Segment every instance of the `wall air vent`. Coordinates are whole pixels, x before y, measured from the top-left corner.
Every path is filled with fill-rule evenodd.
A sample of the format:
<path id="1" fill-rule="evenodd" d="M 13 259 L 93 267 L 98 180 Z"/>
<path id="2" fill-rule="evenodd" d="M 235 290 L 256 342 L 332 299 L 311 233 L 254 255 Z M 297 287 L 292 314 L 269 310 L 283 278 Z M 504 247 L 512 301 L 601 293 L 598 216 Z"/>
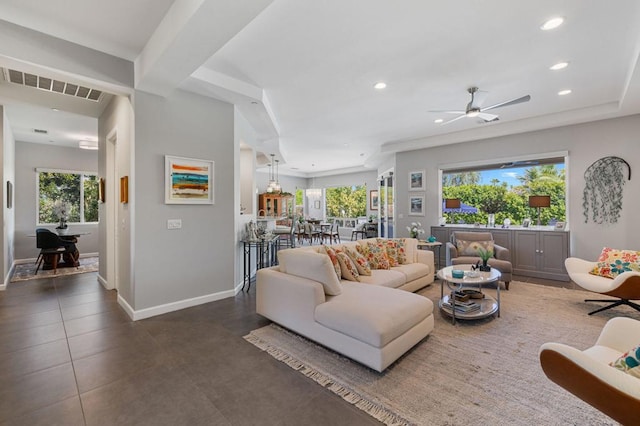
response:
<path id="1" fill-rule="evenodd" d="M 10 69 L 3 69 L 5 80 L 12 83 L 28 87 L 36 88 L 42 90 L 68 95 L 88 100 L 98 102 L 101 97 L 103 92 L 98 90 L 58 80 L 32 74 Z"/>
<path id="2" fill-rule="evenodd" d="M 34 133 L 43 134 L 48 134 L 48 130 L 40 129 L 33 129 Z"/>

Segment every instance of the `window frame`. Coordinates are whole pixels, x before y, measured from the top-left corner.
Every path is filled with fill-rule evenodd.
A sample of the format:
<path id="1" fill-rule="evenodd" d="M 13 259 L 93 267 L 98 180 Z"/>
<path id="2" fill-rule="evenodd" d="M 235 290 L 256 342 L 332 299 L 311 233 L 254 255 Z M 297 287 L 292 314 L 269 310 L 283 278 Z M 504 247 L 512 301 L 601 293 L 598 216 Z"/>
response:
<path id="1" fill-rule="evenodd" d="M 36 197 L 36 226 L 49 226 L 57 224 L 59 222 L 46 223 L 42 223 L 39 221 L 40 215 L 40 173 L 50 173 L 71 174 L 80 175 L 80 200 L 84 201 L 84 176 L 95 176 L 98 183 L 98 172 L 82 171 L 66 169 L 36 168 L 35 180 L 36 190 L 35 199 Z M 80 222 L 68 222 L 66 223 L 77 225 L 94 225 L 99 223 L 99 221 L 89 222 L 84 222 L 84 202 L 80 202 Z"/>
<path id="2" fill-rule="evenodd" d="M 568 225 L 570 214 L 570 202 L 571 190 L 569 182 L 570 168 L 570 162 L 569 151 L 556 151 L 552 152 L 544 152 L 526 155 L 519 155 L 508 157 L 498 157 L 454 163 L 438 164 L 438 217 L 442 219 L 443 213 L 442 201 L 443 199 L 443 188 L 442 184 L 443 174 L 457 171 L 461 169 L 467 169 L 476 168 L 481 169 L 487 166 L 494 166 L 501 163 L 538 160 L 544 160 L 556 158 L 564 158 L 565 180 L 565 221 Z"/>

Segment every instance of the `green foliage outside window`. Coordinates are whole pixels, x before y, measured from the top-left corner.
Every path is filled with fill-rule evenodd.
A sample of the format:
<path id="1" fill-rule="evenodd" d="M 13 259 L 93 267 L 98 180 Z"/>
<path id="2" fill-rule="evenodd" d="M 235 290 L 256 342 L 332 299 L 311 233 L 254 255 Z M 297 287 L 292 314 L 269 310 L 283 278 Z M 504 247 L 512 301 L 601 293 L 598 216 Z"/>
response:
<path id="1" fill-rule="evenodd" d="M 54 203 L 59 200 L 70 206 L 68 223 L 98 222 L 98 177 L 94 175 L 65 172 L 38 172 L 39 204 L 38 223 L 43 224 L 58 223 L 59 219 L 54 212 Z"/>
<path id="2" fill-rule="evenodd" d="M 326 206 L 326 213 L 328 217 L 347 217 L 351 218 L 355 217 L 366 216 L 367 200 L 367 195 L 366 186 L 360 185 L 361 186 L 341 187 L 327 188 L 325 192 Z"/>
<path id="3" fill-rule="evenodd" d="M 443 174 L 443 198 L 458 198 L 463 203 L 478 208 L 478 213 L 473 214 L 451 213 L 444 213 L 448 223 L 477 223 L 486 224 L 488 212 L 495 211 L 495 224 L 501 224 L 505 219 L 510 218 L 512 224 L 519 224 L 526 218 L 537 220 L 538 209 L 528 207 L 528 196 L 533 195 L 549 195 L 551 199 L 551 207 L 541 209 L 541 225 L 547 225 L 552 218 L 558 221 L 566 221 L 566 194 L 564 169 L 559 169 L 552 164 L 548 165 L 537 166 L 526 169 L 523 176 L 519 177 L 520 184 L 507 189 L 506 183 L 495 180 L 488 184 L 467 183 L 458 185 L 445 185 L 445 183 L 460 181 Z"/>

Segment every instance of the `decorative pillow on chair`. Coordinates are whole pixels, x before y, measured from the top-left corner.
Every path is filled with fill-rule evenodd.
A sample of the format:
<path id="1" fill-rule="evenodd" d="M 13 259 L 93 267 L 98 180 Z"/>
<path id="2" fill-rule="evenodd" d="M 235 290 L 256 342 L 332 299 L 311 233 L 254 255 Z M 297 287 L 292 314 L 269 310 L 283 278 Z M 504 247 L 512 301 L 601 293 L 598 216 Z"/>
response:
<path id="1" fill-rule="evenodd" d="M 597 275 L 609 278 L 614 278 L 623 272 L 632 271 L 640 272 L 640 251 L 626 250 L 616 250 L 608 247 L 604 247 L 598 259 L 598 264 L 590 273 L 594 275 Z"/>
<path id="2" fill-rule="evenodd" d="M 345 252 L 351 259 L 354 263 L 358 271 L 359 275 L 370 276 L 371 274 L 371 269 L 369 264 L 366 258 L 359 252 L 350 248 L 345 248 Z"/>
<path id="3" fill-rule="evenodd" d="M 342 278 L 351 281 L 360 281 L 358 271 L 356 266 L 349 256 L 345 252 L 339 251 L 337 253 L 337 257 L 340 267 L 342 274 Z"/>
<path id="4" fill-rule="evenodd" d="M 331 247 L 329 246 L 323 246 L 333 265 L 338 279 L 341 279 L 342 274 L 339 261 L 338 260 L 336 251 Z"/>
<path id="5" fill-rule="evenodd" d="M 640 344 L 629 351 L 625 353 L 613 362 L 609 364 L 611 366 L 635 377 L 640 379 Z"/>
<path id="6" fill-rule="evenodd" d="M 489 250 L 495 254 L 494 244 L 494 240 L 476 241 L 469 241 L 457 239 L 456 246 L 459 256 L 479 256 L 478 249 Z"/>

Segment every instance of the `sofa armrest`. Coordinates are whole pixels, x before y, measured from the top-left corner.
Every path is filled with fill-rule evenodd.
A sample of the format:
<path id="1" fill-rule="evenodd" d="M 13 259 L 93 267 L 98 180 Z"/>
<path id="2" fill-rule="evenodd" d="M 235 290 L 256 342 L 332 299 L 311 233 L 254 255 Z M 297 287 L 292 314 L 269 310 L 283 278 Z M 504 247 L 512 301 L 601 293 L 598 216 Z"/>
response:
<path id="1" fill-rule="evenodd" d="M 510 262 L 511 261 L 510 250 L 506 248 L 496 244 L 494 244 L 495 258 L 499 260 L 509 261 Z"/>
<path id="2" fill-rule="evenodd" d="M 426 265 L 429 267 L 429 271 L 431 272 L 435 271 L 434 254 L 435 253 L 431 250 L 417 250 L 417 263 L 421 263 Z"/>
<path id="3" fill-rule="evenodd" d="M 284 326 L 291 325 L 296 322 L 307 321 L 314 321 L 314 315 L 316 306 L 326 301 L 323 285 L 319 282 L 281 272 L 275 267 L 259 269 L 256 274 L 256 312 L 265 317 Z"/>
<path id="4" fill-rule="evenodd" d="M 458 256 L 457 248 L 454 244 L 450 242 L 446 242 L 445 250 L 446 256 L 446 265 L 451 267 L 452 263 L 452 259 L 457 258 Z"/>

